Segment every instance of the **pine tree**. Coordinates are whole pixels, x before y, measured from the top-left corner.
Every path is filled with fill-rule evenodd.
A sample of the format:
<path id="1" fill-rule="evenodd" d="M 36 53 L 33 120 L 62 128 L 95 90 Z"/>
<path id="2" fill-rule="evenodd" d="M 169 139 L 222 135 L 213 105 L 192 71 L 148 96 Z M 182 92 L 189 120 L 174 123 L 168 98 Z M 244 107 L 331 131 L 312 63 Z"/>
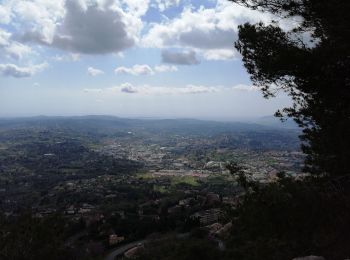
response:
<path id="1" fill-rule="evenodd" d="M 272 13 L 279 19 L 290 19 L 294 17 L 302 18 L 302 22 L 295 28 L 289 31 L 283 30 L 276 21 L 269 24 L 244 24 L 239 27 L 239 39 L 234 45 L 242 55 L 245 66 L 254 84 L 260 87 L 265 97 L 272 97 L 280 90 L 285 91 L 293 98 L 293 106 L 276 112 L 276 116 L 284 116 L 291 117 L 303 128 L 302 141 L 302 149 L 306 153 L 305 170 L 315 175 L 340 176 L 349 174 L 350 144 L 350 17 L 348 13 L 350 9 L 350 1 L 342 0 L 230 0 L 255 10 Z"/>

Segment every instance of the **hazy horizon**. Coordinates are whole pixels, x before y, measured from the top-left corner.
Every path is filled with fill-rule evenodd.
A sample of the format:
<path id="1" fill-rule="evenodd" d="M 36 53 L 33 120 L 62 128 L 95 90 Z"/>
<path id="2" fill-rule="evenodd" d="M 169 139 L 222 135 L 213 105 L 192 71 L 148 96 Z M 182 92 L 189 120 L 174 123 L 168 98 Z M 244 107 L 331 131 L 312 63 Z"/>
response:
<path id="1" fill-rule="evenodd" d="M 214 117 L 216 118 L 208 117 L 184 117 L 178 116 L 170 117 L 172 116 L 167 117 L 157 116 L 144 116 L 140 115 L 128 116 L 124 116 L 109 114 L 81 114 L 63 115 L 55 114 L 51 115 L 42 114 L 38 114 L 34 115 L 29 115 L 7 116 L 0 116 L 0 119 L 20 119 L 43 118 L 75 118 L 102 117 L 100 118 L 107 117 L 123 119 L 157 120 L 198 120 L 207 121 L 230 122 L 250 122 L 255 120 L 266 119 L 273 119 L 280 120 L 273 115 L 256 116 L 248 117 L 227 117 L 229 118 L 221 117 Z"/>
<path id="2" fill-rule="evenodd" d="M 269 24 L 274 16 L 257 12 L 225 0 L 204 1 L 200 3 L 196 1 L 144 0 L 132 1 L 128 0 L 118 1 L 82 0 L 34 1 L 5 0 L 0 5 L 0 117 L 34 116 L 44 114 L 49 116 L 56 115 L 66 116 L 92 114 L 105 114 L 126 117 L 196 118 L 225 119 L 260 117 L 273 114 L 276 110 L 292 104 L 290 98 L 284 94 L 278 94 L 276 99 L 265 100 L 259 90 L 253 86 L 238 54 L 233 45 L 237 39 L 238 25 L 248 21 L 253 22 L 263 21 Z M 282 28 L 288 28 L 297 21 L 282 21 Z"/>

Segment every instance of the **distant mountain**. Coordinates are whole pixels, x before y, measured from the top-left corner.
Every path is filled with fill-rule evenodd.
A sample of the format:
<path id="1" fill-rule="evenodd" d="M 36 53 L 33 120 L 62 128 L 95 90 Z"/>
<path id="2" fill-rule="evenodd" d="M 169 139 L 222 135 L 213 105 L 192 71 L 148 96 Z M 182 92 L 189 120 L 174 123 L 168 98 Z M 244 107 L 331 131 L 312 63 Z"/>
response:
<path id="1" fill-rule="evenodd" d="M 0 128 L 42 127 L 55 128 L 65 128 L 88 131 L 98 131 L 103 129 L 105 131 L 112 130 L 136 130 L 136 129 L 152 131 L 161 131 L 185 134 L 215 134 L 225 132 L 265 131 L 288 129 L 297 129 L 297 125 L 292 122 L 281 123 L 277 118 L 271 117 L 265 117 L 253 122 L 224 122 L 210 121 L 191 119 L 137 119 L 123 118 L 111 116 L 84 116 L 62 117 L 55 117 L 39 116 L 37 117 L 0 119 Z"/>
<path id="2" fill-rule="evenodd" d="M 166 140 L 170 142 L 178 137 L 203 138 L 215 143 L 218 147 L 223 146 L 227 146 L 254 149 L 280 149 L 285 150 L 292 149 L 298 149 L 300 142 L 299 138 L 300 130 L 294 126 L 285 126 L 276 119 L 267 117 L 257 123 L 249 122 L 222 122 L 191 119 L 132 119 L 109 116 L 86 116 L 64 117 L 51 117 L 39 116 L 41 117 L 0 119 L 0 132 L 10 132 L 19 130 L 23 135 L 32 131 L 37 132 L 65 133 L 68 136 L 79 138 L 83 136 L 91 138 L 110 138 L 127 136 L 131 135 L 134 138 L 140 138 L 157 137 L 156 140 Z"/>
<path id="3" fill-rule="evenodd" d="M 255 121 L 252 121 L 252 123 L 254 123 L 265 126 L 270 127 L 278 128 L 291 129 L 299 129 L 298 125 L 291 119 L 290 118 L 283 122 L 280 119 L 273 116 L 267 116 L 256 119 Z"/>

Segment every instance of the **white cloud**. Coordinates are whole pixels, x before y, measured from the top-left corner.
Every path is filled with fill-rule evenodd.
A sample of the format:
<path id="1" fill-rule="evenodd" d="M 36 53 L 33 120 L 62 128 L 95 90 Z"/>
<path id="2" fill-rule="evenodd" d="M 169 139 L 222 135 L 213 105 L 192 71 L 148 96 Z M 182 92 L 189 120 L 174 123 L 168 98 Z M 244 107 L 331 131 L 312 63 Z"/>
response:
<path id="1" fill-rule="evenodd" d="M 117 53 L 133 46 L 137 41 L 143 25 L 140 17 L 148 10 L 149 1 L 145 0 L 125 0 L 121 1 L 103 0 L 59 0 L 53 1 L 43 0 L 23 1 L 13 0 L 12 11 L 13 9 L 14 19 L 19 26 L 16 33 L 23 43 L 28 41 L 77 53 L 96 54 Z"/>
<path id="2" fill-rule="evenodd" d="M 122 0 L 118 2 L 122 3 L 120 4 L 124 4 L 128 7 L 127 8 L 126 12 L 134 15 L 138 17 L 145 15 L 148 9 L 150 4 L 150 0 Z"/>
<path id="3" fill-rule="evenodd" d="M 206 50 L 201 52 L 203 56 L 206 60 L 226 60 L 233 59 L 235 56 L 235 51 L 232 47 L 232 49 L 220 49 Z"/>
<path id="4" fill-rule="evenodd" d="M 13 18 L 14 22 L 19 24 L 19 29 L 18 27 L 20 33 L 26 32 L 28 39 L 30 34 L 34 39 L 34 35 L 38 41 L 48 44 L 52 43 L 54 36 L 57 24 L 61 22 L 66 12 L 65 7 L 65 0 L 57 0 L 53 1 L 45 0 L 21 1 L 17 0 L 13 0 L 11 5 L 12 9 Z"/>
<path id="5" fill-rule="evenodd" d="M 155 96 L 162 95 L 184 95 L 195 94 L 216 93 L 228 91 L 248 92 L 253 91 L 257 91 L 260 89 L 252 85 L 239 84 L 232 86 L 210 86 L 189 84 L 183 87 L 165 86 L 153 86 L 145 84 L 141 85 L 136 85 L 127 82 L 108 88 L 96 88 L 84 89 L 84 92 L 88 93 L 105 95 L 109 97 L 112 94 L 133 94 L 150 96 L 155 95 Z"/>
<path id="6" fill-rule="evenodd" d="M 32 49 L 30 47 L 17 42 L 13 42 L 8 46 L 4 48 L 6 54 L 11 57 L 15 59 L 20 59 L 25 58 L 23 57 L 32 53 Z"/>
<path id="7" fill-rule="evenodd" d="M 9 45 L 10 43 L 10 41 L 11 33 L 7 32 L 8 31 L 2 30 L 0 27 L 0 47 L 4 47 Z"/>
<path id="8" fill-rule="evenodd" d="M 79 60 L 80 58 L 80 54 L 72 53 L 68 55 L 56 55 L 53 57 L 51 59 L 57 62 L 71 62 L 71 61 L 75 62 Z"/>
<path id="9" fill-rule="evenodd" d="M 134 45 L 135 41 L 133 37 L 128 32 L 125 24 L 123 20 L 123 13 L 120 11 L 116 11 L 109 9 L 102 9 L 95 5 L 88 6 L 86 10 L 72 0 L 66 2 L 66 14 L 62 25 L 58 27 L 55 35 L 53 39 L 52 45 L 59 48 L 77 52 L 79 53 L 96 54 L 100 54 L 121 51 Z"/>
<path id="10" fill-rule="evenodd" d="M 4 76 L 9 76 L 17 78 L 28 77 L 32 76 L 37 73 L 43 70 L 48 67 L 48 64 L 47 63 L 43 63 L 41 64 L 24 67 L 20 67 L 14 64 L 0 64 L 0 74 L 2 74 Z"/>
<path id="11" fill-rule="evenodd" d="M 11 38 L 12 34 L 0 28 L 0 53 L 7 57 L 9 57 L 15 59 L 21 59 L 28 55 L 32 53 L 32 49 L 30 47 L 20 43 L 12 40 Z"/>
<path id="12" fill-rule="evenodd" d="M 180 95 L 195 94 L 216 93 L 226 91 L 240 91 L 238 92 L 245 91 L 243 92 L 257 91 L 260 89 L 256 87 L 251 85 L 240 84 L 228 87 L 220 86 L 210 86 L 196 85 L 190 84 L 184 87 L 159 86 L 141 85 L 136 86 L 128 82 L 109 88 L 105 89 L 98 89 L 98 91 L 90 91 L 93 92 L 101 92 L 110 95 L 111 93 L 118 94 L 124 93 L 126 94 L 151 95 Z"/>
<path id="13" fill-rule="evenodd" d="M 87 70 L 87 72 L 89 75 L 94 77 L 97 76 L 104 74 L 104 71 L 91 67 L 90 66 Z"/>
<path id="14" fill-rule="evenodd" d="M 130 68 L 126 67 L 119 67 L 115 69 L 115 73 L 120 74 L 129 74 L 137 76 L 142 75 L 153 75 L 154 73 L 153 69 L 148 65 L 145 64 L 141 65 L 137 64 Z"/>
<path id="15" fill-rule="evenodd" d="M 178 71 L 178 68 L 177 67 L 172 65 L 173 66 L 163 65 L 157 65 L 159 66 L 155 66 L 154 69 L 157 72 L 174 72 Z"/>
<path id="16" fill-rule="evenodd" d="M 8 24 L 10 22 L 11 18 L 11 14 L 7 7 L 5 6 L 0 5 L 0 24 Z"/>
<path id="17" fill-rule="evenodd" d="M 114 93 L 138 94 L 141 95 L 176 95 L 197 94 L 212 93 L 221 91 L 219 87 L 212 87 L 193 85 L 188 85 L 185 87 L 161 87 L 145 85 L 139 86 L 135 86 L 130 83 L 125 83 L 108 89 L 108 91 L 112 91 Z"/>
<path id="18" fill-rule="evenodd" d="M 160 12 L 162 12 L 171 7 L 175 6 L 179 6 L 180 2 L 180 0 L 156 0 L 156 5 L 158 8 Z"/>
<path id="19" fill-rule="evenodd" d="M 118 90 L 118 88 L 120 92 L 132 94 L 133 93 L 138 93 L 139 90 L 131 84 L 129 83 L 124 83 L 119 86 L 120 87 L 114 88 L 114 90 Z"/>
<path id="20" fill-rule="evenodd" d="M 202 54 L 204 58 L 211 60 L 227 59 L 231 59 L 235 53 L 233 44 L 237 38 L 238 25 L 248 21 L 253 22 L 260 22 L 258 21 L 268 22 L 271 20 L 271 16 L 267 14 L 263 14 L 246 8 L 226 0 L 218 0 L 216 6 L 212 8 L 206 8 L 202 7 L 195 9 L 190 6 L 184 9 L 182 13 L 177 18 L 170 20 L 165 20 L 159 24 L 154 24 L 142 40 L 142 44 L 146 47 L 167 48 L 184 48 L 191 49 Z"/>
<path id="21" fill-rule="evenodd" d="M 192 51 L 185 51 L 181 52 L 175 51 L 177 52 L 167 50 L 163 50 L 162 53 L 162 62 L 166 63 L 182 65 L 195 65 L 200 63 L 201 62 L 197 59 L 196 52 Z"/>
<path id="22" fill-rule="evenodd" d="M 137 64 L 131 67 L 126 67 L 122 66 L 115 69 L 115 73 L 120 74 L 128 74 L 136 76 L 143 75 L 154 75 L 156 71 L 158 73 L 169 72 L 175 72 L 179 70 L 176 66 L 162 65 L 158 65 L 153 68 L 146 64 L 141 65 Z"/>
<path id="23" fill-rule="evenodd" d="M 143 85 L 134 85 L 128 82 L 126 82 L 119 85 L 113 87 L 101 89 L 102 88 L 90 89 L 84 89 L 85 93 L 95 94 L 99 97 L 104 97 L 108 98 L 114 95 L 127 95 L 150 96 L 171 96 L 205 94 L 213 94 L 223 92 L 243 92 L 258 91 L 259 88 L 249 85 L 240 84 L 233 86 L 228 87 L 222 86 L 212 86 L 196 85 L 190 84 L 186 86 L 182 87 L 164 86 L 153 86 L 145 84 Z"/>
<path id="24" fill-rule="evenodd" d="M 251 85 L 239 84 L 237 85 L 232 87 L 232 90 L 243 91 L 258 91 L 259 89 L 258 87 Z"/>

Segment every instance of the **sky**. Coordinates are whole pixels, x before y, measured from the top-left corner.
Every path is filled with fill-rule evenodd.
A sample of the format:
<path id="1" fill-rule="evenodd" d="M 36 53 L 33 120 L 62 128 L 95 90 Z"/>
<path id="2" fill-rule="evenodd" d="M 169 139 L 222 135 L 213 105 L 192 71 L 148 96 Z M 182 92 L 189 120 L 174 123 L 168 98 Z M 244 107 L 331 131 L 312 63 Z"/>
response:
<path id="1" fill-rule="evenodd" d="M 226 0 L 89 0 L 0 0 L 0 117 L 9 117 L 47 115 L 112 115 L 124 117 L 144 117 L 222 119 L 250 118 L 271 115 L 278 109 L 290 105 L 290 98 L 281 93 L 274 99 L 265 100 L 259 89 L 253 86 L 243 65 L 240 54 L 234 49 L 234 43 L 237 39 L 238 25 L 247 22 L 255 23 L 261 21 L 268 24 L 274 17 L 268 14 L 250 10 Z M 281 21 L 281 26 L 287 29 L 294 25 L 291 21 Z"/>

